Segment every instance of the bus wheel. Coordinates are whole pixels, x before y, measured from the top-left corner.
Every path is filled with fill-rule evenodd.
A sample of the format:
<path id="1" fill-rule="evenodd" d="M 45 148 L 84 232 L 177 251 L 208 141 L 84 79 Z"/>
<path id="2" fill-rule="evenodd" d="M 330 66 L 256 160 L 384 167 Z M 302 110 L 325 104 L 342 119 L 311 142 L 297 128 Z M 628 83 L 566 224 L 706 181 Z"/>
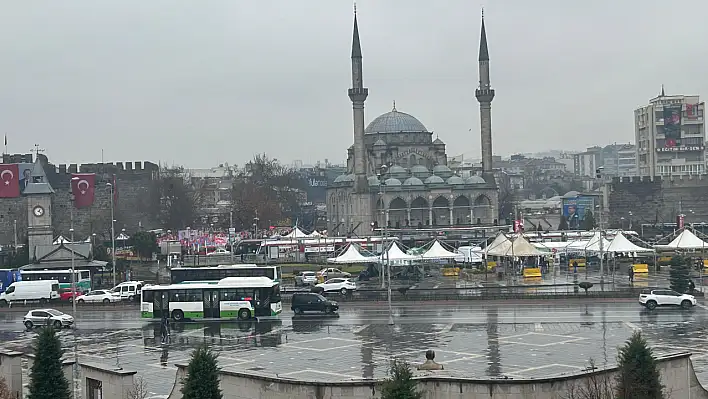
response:
<path id="1" fill-rule="evenodd" d="M 247 320 L 251 318 L 251 312 L 247 309 L 240 309 L 238 312 L 238 319 L 241 320 Z"/>
<path id="2" fill-rule="evenodd" d="M 173 320 L 177 321 L 181 321 L 184 320 L 184 314 L 182 310 L 177 309 L 172 312 L 172 316 Z"/>

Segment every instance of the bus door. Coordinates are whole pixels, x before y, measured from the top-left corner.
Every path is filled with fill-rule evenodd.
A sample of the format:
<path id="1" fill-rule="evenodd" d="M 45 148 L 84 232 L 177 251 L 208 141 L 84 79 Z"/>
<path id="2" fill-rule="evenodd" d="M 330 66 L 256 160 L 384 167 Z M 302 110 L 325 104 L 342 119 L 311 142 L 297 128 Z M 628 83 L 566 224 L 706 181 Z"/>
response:
<path id="1" fill-rule="evenodd" d="M 162 318 L 164 314 L 169 317 L 170 316 L 169 305 L 169 292 L 165 291 L 155 291 L 153 302 L 153 318 Z"/>
<path id="2" fill-rule="evenodd" d="M 203 297 L 203 308 L 204 318 L 220 318 L 220 311 L 219 294 L 220 294 L 219 290 L 210 290 L 206 289 L 208 290 L 204 290 Z"/>
<path id="3" fill-rule="evenodd" d="M 271 316 L 270 295 L 267 293 L 271 290 L 268 288 L 256 288 L 254 291 L 253 305 L 255 309 L 255 316 L 258 317 Z"/>

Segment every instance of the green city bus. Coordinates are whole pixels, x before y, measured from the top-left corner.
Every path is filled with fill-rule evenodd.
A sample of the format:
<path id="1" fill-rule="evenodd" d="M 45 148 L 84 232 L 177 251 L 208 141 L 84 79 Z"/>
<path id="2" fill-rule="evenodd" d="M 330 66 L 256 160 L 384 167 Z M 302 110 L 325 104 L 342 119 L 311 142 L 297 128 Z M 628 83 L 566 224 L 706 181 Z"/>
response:
<path id="1" fill-rule="evenodd" d="M 279 283 L 265 277 L 228 277 L 214 283 L 173 284 L 169 285 L 149 285 L 142 288 L 141 297 L 141 317 L 149 319 L 159 320 L 165 315 L 176 321 L 208 319 L 209 320 L 230 319 L 247 320 L 255 318 L 278 316 L 282 311 Z"/>
<path id="2" fill-rule="evenodd" d="M 21 270 L 20 274 L 22 281 L 58 280 L 61 288 L 71 288 L 72 282 L 71 269 L 64 270 Z M 87 292 L 91 290 L 91 274 L 89 270 L 74 270 L 76 289 L 79 292 Z"/>

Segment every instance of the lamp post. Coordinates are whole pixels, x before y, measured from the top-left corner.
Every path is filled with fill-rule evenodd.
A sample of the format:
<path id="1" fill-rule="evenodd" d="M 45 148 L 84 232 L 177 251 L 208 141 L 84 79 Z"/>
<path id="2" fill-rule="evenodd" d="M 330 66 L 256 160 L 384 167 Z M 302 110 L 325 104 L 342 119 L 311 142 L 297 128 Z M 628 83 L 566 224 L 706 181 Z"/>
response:
<path id="1" fill-rule="evenodd" d="M 388 250 L 388 248 L 384 245 L 386 260 L 385 267 L 386 265 L 387 303 L 388 301 L 389 318 L 388 325 L 394 325 L 392 306 L 391 268 Z M 386 186 L 385 181 L 385 175 L 389 166 L 384 164 L 380 168 L 379 183 L 382 190 L 382 197 L 384 216 L 384 243 L 385 245 L 388 235 L 388 216 L 385 195 L 385 190 Z M 384 181 L 380 180 L 384 179 Z M 383 278 L 382 283 L 383 285 Z"/>
<path id="2" fill-rule="evenodd" d="M 71 278 L 72 312 L 72 316 L 74 320 L 74 332 L 73 336 L 74 340 L 74 360 L 73 371 L 74 377 L 72 382 L 73 392 L 73 396 L 75 399 L 79 398 L 78 387 L 76 380 L 79 374 L 78 365 L 78 349 L 76 331 L 77 326 L 76 303 L 76 282 L 75 265 L 74 242 L 74 229 L 73 210 L 74 204 L 70 202 L 70 238 L 72 246 L 71 247 Z M 79 177 L 72 177 L 72 184 L 78 181 Z"/>
<path id="3" fill-rule="evenodd" d="M 599 222 L 599 238 L 600 272 L 600 282 L 601 290 L 605 291 L 604 290 L 604 267 L 603 244 L 603 218 L 602 216 L 603 210 L 601 205 L 597 205 L 598 210 Z"/>
<path id="4" fill-rule="evenodd" d="M 115 245 L 115 229 L 114 206 L 114 188 L 113 184 L 109 182 L 105 184 L 109 187 L 110 191 L 110 197 L 111 219 L 111 236 L 112 254 L 111 252 L 112 258 L 112 273 L 113 277 L 112 279 L 114 288 L 117 285 L 116 280 L 116 268 Z"/>

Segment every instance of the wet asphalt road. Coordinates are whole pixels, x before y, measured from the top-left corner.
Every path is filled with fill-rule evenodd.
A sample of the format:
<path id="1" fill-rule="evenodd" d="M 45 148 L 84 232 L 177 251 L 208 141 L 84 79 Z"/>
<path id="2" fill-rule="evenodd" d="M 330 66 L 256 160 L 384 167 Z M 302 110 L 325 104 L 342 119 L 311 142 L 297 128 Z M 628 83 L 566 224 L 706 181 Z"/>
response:
<path id="1" fill-rule="evenodd" d="M 448 374 L 484 378 L 507 376 L 511 378 L 539 378 L 579 370 L 592 358 L 600 365 L 614 363 L 617 349 L 635 329 L 641 329 L 658 354 L 692 351 L 694 364 L 704 385 L 708 385 L 708 312 L 703 305 L 688 311 L 666 307 L 649 312 L 633 300 L 572 300 L 508 302 L 405 302 L 393 304 L 394 326 L 388 325 L 389 317 L 387 303 L 342 303 L 338 316 L 307 315 L 295 318 L 287 308 L 278 320 L 255 322 L 197 322 L 174 324 L 170 345 L 159 345 L 158 325 L 141 320 L 136 308 L 101 310 L 79 310 L 76 329 L 60 332 L 67 350 L 73 350 L 74 334 L 80 359 L 135 369 L 151 383 L 149 389 L 154 397 L 162 397 L 171 391 L 176 369 L 173 364 L 187 362 L 192 349 L 205 342 L 220 353 L 221 368 L 294 378 L 330 380 L 344 380 L 374 378 L 384 376 L 391 356 L 417 363 L 423 362 L 425 350 L 433 348 Z M 21 321 L 25 312 L 0 310 L 0 346 L 26 350 L 36 333 L 25 331 Z"/>

